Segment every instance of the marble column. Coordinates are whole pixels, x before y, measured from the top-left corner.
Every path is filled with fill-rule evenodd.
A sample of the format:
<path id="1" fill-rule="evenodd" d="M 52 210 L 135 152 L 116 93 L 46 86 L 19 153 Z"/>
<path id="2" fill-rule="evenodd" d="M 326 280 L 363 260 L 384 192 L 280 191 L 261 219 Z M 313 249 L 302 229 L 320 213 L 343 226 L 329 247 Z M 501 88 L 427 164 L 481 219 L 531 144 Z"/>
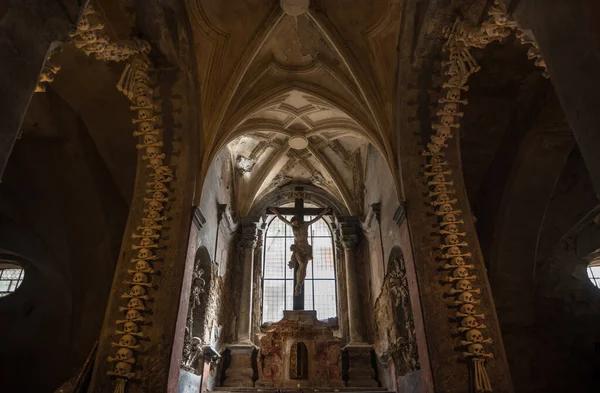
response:
<path id="1" fill-rule="evenodd" d="M 375 371 L 371 363 L 371 353 L 373 350 L 372 345 L 365 342 L 363 320 L 361 313 L 361 299 L 359 287 L 358 278 L 356 271 L 356 257 L 355 252 L 358 241 L 359 227 L 359 220 L 355 217 L 346 217 L 340 219 L 341 233 L 341 239 L 344 250 L 346 277 L 346 284 L 348 307 L 349 337 L 349 344 L 343 349 L 347 352 L 349 365 L 348 372 L 348 387 L 377 387 L 378 383 L 375 379 Z"/>
<path id="2" fill-rule="evenodd" d="M 258 238 L 258 220 L 248 218 L 241 221 L 240 245 L 239 249 L 241 264 L 241 289 L 239 301 L 236 305 L 238 306 L 238 314 L 236 322 L 236 342 L 227 346 L 230 353 L 230 364 L 225 373 L 225 380 L 222 386 L 229 387 L 249 387 L 253 386 L 253 379 L 254 373 L 252 365 L 252 358 L 256 348 L 252 341 L 251 333 L 252 317 L 253 295 L 252 291 L 253 287 L 254 253 Z"/>

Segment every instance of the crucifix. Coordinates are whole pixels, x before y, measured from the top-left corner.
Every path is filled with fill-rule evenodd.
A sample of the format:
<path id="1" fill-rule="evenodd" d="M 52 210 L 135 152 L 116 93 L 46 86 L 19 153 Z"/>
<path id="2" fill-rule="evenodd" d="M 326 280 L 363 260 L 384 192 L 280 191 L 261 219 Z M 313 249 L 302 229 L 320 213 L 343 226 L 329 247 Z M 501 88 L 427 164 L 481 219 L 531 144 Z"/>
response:
<path id="1" fill-rule="evenodd" d="M 295 190 L 298 194 L 295 199 L 295 203 L 293 208 L 267 208 L 267 214 L 273 213 L 287 225 L 291 227 L 294 237 L 294 244 L 289 248 L 292 252 L 291 259 L 288 266 L 294 269 L 294 287 L 293 310 L 304 310 L 304 281 L 308 262 L 313 259 L 312 250 L 312 245 L 308 243 L 308 230 L 309 226 L 317 221 L 327 214 L 331 214 L 331 209 L 327 208 L 308 208 L 304 206 L 304 201 L 302 193 L 303 187 L 296 187 Z M 304 215 L 313 215 L 317 216 L 313 220 L 306 222 L 304 220 Z M 289 222 L 283 215 L 294 215 Z"/>

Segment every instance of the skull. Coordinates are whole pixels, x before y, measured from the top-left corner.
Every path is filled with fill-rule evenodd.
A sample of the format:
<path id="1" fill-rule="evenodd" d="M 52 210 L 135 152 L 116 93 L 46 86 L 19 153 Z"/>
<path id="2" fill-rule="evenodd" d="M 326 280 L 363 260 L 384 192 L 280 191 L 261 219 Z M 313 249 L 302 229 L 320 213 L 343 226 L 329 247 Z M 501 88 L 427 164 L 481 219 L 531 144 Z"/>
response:
<path id="1" fill-rule="evenodd" d="M 454 245 L 459 243 L 460 241 L 459 237 L 457 235 L 451 234 L 449 235 L 447 235 L 444 240 L 447 245 Z"/>
<path id="2" fill-rule="evenodd" d="M 454 125 L 454 116 L 450 115 L 443 115 L 445 116 L 441 116 L 441 122 L 443 126 L 450 127 L 453 123 Z"/>
<path id="3" fill-rule="evenodd" d="M 144 237 L 151 237 L 155 235 L 155 233 L 154 229 L 150 228 L 146 228 L 142 230 L 141 235 Z M 156 195 L 156 193 L 153 194 Z"/>
<path id="4" fill-rule="evenodd" d="M 447 70 L 446 74 L 449 75 L 457 75 L 461 73 L 457 63 L 455 62 L 453 62 L 449 64 L 448 72 Z"/>
<path id="5" fill-rule="evenodd" d="M 147 261 L 143 260 L 139 260 L 141 261 L 137 261 L 136 264 L 135 269 L 138 271 L 142 272 L 151 270 L 151 266 L 150 265 Z"/>
<path id="6" fill-rule="evenodd" d="M 133 309 L 131 309 L 127 311 L 126 316 L 126 320 L 132 321 L 138 319 L 142 318 L 142 317 L 141 313 L 137 310 Z"/>
<path id="7" fill-rule="evenodd" d="M 153 117 L 153 111 L 150 109 L 142 109 L 138 110 L 138 119 L 143 120 L 149 119 Z"/>
<path id="8" fill-rule="evenodd" d="M 85 17 L 82 17 L 77 24 L 77 30 L 82 31 L 88 30 L 90 28 L 90 24 L 89 20 Z"/>
<path id="9" fill-rule="evenodd" d="M 501 13 L 494 13 L 493 16 L 494 22 L 498 25 L 505 25 L 509 22 L 508 18 L 505 14 Z"/>
<path id="10" fill-rule="evenodd" d="M 165 195 L 162 192 L 158 191 L 157 191 L 152 194 L 152 198 L 159 201 L 166 199 Z"/>
<path id="11" fill-rule="evenodd" d="M 462 319 L 461 324 L 462 327 L 474 329 L 475 328 L 478 326 L 478 322 L 477 319 L 472 316 L 469 316 Z"/>
<path id="12" fill-rule="evenodd" d="M 107 46 L 107 44 L 103 42 L 97 42 L 86 47 L 85 49 L 90 51 L 91 52 L 101 52 L 105 50 Z"/>
<path id="13" fill-rule="evenodd" d="M 433 181 L 438 183 L 445 182 L 446 180 L 444 175 L 442 174 L 438 174 L 433 177 Z"/>
<path id="14" fill-rule="evenodd" d="M 469 353 L 479 356 L 483 356 L 485 354 L 485 350 L 482 344 L 478 343 L 473 344 L 469 345 L 468 350 Z"/>
<path id="15" fill-rule="evenodd" d="M 161 155 L 161 151 L 160 148 L 152 146 L 150 146 L 146 148 L 146 151 L 148 158 L 161 158 L 162 160 L 163 156 Z"/>
<path id="16" fill-rule="evenodd" d="M 443 108 L 445 112 L 453 115 L 457 113 L 458 113 L 458 105 L 455 103 L 445 103 L 443 107 Z"/>
<path id="17" fill-rule="evenodd" d="M 138 298 L 134 298 L 130 299 L 127 305 L 128 308 L 133 309 L 143 309 L 145 308 L 144 304 L 142 300 Z"/>
<path id="18" fill-rule="evenodd" d="M 138 326 L 134 323 L 130 321 L 126 321 L 124 325 L 124 329 L 125 333 L 137 333 L 139 329 L 138 330 Z"/>
<path id="19" fill-rule="evenodd" d="M 455 287 L 456 289 L 464 292 L 472 290 L 472 284 L 467 280 L 460 280 L 456 283 Z"/>
<path id="20" fill-rule="evenodd" d="M 119 362 L 115 365 L 114 372 L 115 374 L 120 375 L 124 375 L 130 373 L 132 369 L 132 365 L 128 363 L 123 362 Z"/>
<path id="21" fill-rule="evenodd" d="M 145 135 L 143 138 L 143 143 L 147 145 L 154 144 L 158 142 L 158 138 L 154 135 Z"/>
<path id="22" fill-rule="evenodd" d="M 147 247 L 153 245 L 154 243 L 152 239 L 145 237 L 143 238 L 142 238 L 140 242 L 140 246 L 145 247 Z"/>
<path id="23" fill-rule="evenodd" d="M 449 224 L 446 228 L 447 231 L 453 233 L 458 233 L 459 229 L 457 225 L 455 224 Z"/>
<path id="24" fill-rule="evenodd" d="M 453 207 L 451 204 L 447 203 L 440 205 L 438 212 L 443 213 L 450 213 L 452 210 L 453 212 Z"/>
<path id="25" fill-rule="evenodd" d="M 467 340 L 475 343 L 479 343 L 483 341 L 484 339 L 483 335 L 481 331 L 477 329 L 472 329 L 468 331 L 467 330 L 466 336 Z"/>
<path id="26" fill-rule="evenodd" d="M 144 248 L 143 248 L 138 251 L 138 258 L 141 259 L 148 259 L 152 257 L 153 255 L 151 250 Z"/>
<path id="27" fill-rule="evenodd" d="M 462 266 L 466 264 L 466 261 L 461 257 L 455 257 L 450 261 L 455 265 Z"/>
<path id="28" fill-rule="evenodd" d="M 460 268 L 456 268 L 453 272 L 453 277 L 458 278 L 465 278 L 469 276 L 469 273 L 467 269 L 463 267 L 458 267 Z"/>
<path id="29" fill-rule="evenodd" d="M 468 303 L 462 305 L 459 310 L 461 313 L 469 315 L 474 315 L 476 310 L 475 311 L 475 306 L 472 304 Z"/>
<path id="30" fill-rule="evenodd" d="M 154 219 L 152 220 L 156 220 L 160 219 L 160 213 L 154 210 L 149 210 L 147 213 L 147 218 Z"/>
<path id="31" fill-rule="evenodd" d="M 439 137 L 444 139 L 448 139 L 452 137 L 452 132 L 450 128 L 446 125 L 444 123 L 444 126 L 438 128 L 436 134 Z"/>
<path id="32" fill-rule="evenodd" d="M 438 203 L 443 204 L 447 203 L 450 199 L 448 195 L 449 194 L 444 193 L 440 193 L 436 199 L 436 200 Z"/>
<path id="33" fill-rule="evenodd" d="M 138 94 L 148 94 L 152 92 L 152 91 L 149 86 L 144 83 L 138 82 L 135 87 L 135 93 Z"/>
<path id="34" fill-rule="evenodd" d="M 460 100 L 460 93 L 461 95 L 460 89 L 456 88 L 452 88 L 450 89 L 449 89 L 446 95 L 446 98 L 451 101 L 456 101 Z"/>
<path id="35" fill-rule="evenodd" d="M 468 303 L 473 304 L 475 301 L 475 299 L 472 293 L 468 292 L 463 292 L 458 296 L 458 300 L 464 303 Z"/>
<path id="36" fill-rule="evenodd" d="M 442 146 L 439 144 L 427 144 L 427 146 L 431 154 L 439 154 L 441 151 Z"/>
<path id="37" fill-rule="evenodd" d="M 140 131 L 145 133 L 153 130 L 154 127 L 152 122 L 146 121 L 140 122 L 139 129 Z M 142 111 L 141 109 L 140 112 Z"/>
<path id="38" fill-rule="evenodd" d="M 448 248 L 447 253 L 448 254 L 451 256 L 459 256 L 461 253 L 461 251 L 459 247 L 453 246 Z"/>
<path id="39" fill-rule="evenodd" d="M 440 146 L 444 145 L 445 139 L 440 137 L 441 136 L 436 135 L 432 135 L 431 138 L 431 140 L 435 146 L 436 145 Z"/>
<path id="40" fill-rule="evenodd" d="M 125 347 L 132 347 L 136 345 L 136 341 L 135 337 L 129 334 L 126 334 L 122 336 L 119 342 L 119 345 Z"/>
<path id="41" fill-rule="evenodd" d="M 138 283 L 146 283 L 148 282 L 148 278 L 146 274 L 141 272 L 136 272 L 133 277 L 133 282 Z"/>
<path id="42" fill-rule="evenodd" d="M 159 201 L 153 200 L 151 201 L 149 201 L 148 204 L 149 209 L 156 211 L 161 211 L 164 209 L 163 205 Z"/>
<path id="43" fill-rule="evenodd" d="M 120 348 L 117 352 L 115 356 L 116 359 L 121 360 L 127 360 L 133 358 L 133 353 L 131 349 L 125 348 Z"/>
<path id="44" fill-rule="evenodd" d="M 149 161 L 149 163 L 150 167 L 155 169 L 158 167 L 162 166 L 163 162 L 162 158 L 151 158 Z"/>
<path id="45" fill-rule="evenodd" d="M 130 295 L 134 297 L 137 297 L 146 295 L 146 289 L 142 286 L 138 285 L 134 285 L 131 289 L 130 291 Z"/>
<path id="46" fill-rule="evenodd" d="M 439 193 L 444 193 L 448 191 L 448 190 L 447 186 L 443 184 L 438 184 L 440 185 L 436 185 L 434 189 L 434 192 Z"/>
<path id="47" fill-rule="evenodd" d="M 137 106 L 144 107 L 150 106 L 152 102 L 151 98 L 149 96 L 145 95 L 138 95 L 136 98 L 136 102 Z"/>
<path id="48" fill-rule="evenodd" d="M 97 36 L 95 32 L 91 31 L 87 31 L 80 33 L 81 38 L 85 41 L 92 43 L 96 41 L 98 37 Z"/>
<path id="49" fill-rule="evenodd" d="M 458 219 L 454 214 L 450 213 L 445 215 L 444 216 L 444 222 L 446 222 L 453 223 L 458 221 Z"/>
<path id="50" fill-rule="evenodd" d="M 434 156 L 430 158 L 429 164 L 433 166 L 434 165 L 438 165 L 442 163 L 442 161 L 441 157 L 437 156 Z"/>

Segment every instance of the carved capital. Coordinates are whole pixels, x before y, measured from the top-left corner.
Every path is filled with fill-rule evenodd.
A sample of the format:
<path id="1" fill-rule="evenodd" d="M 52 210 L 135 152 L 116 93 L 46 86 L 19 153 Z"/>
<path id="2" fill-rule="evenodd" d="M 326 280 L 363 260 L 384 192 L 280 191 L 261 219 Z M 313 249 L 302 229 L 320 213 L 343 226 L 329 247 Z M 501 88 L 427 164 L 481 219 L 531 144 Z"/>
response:
<path id="1" fill-rule="evenodd" d="M 248 249 L 253 250 L 257 245 L 260 231 L 259 228 L 259 222 L 253 218 L 247 217 L 242 219 L 240 227 L 240 246 L 243 249 Z"/>
<path id="2" fill-rule="evenodd" d="M 360 220 L 356 217 L 351 216 L 349 217 L 340 217 L 339 220 L 341 240 L 342 246 L 346 249 L 353 249 L 358 242 L 361 231 Z"/>
<path id="3" fill-rule="evenodd" d="M 354 234 L 349 234 L 345 235 L 342 235 L 341 240 L 343 248 L 349 250 L 353 250 L 355 246 L 358 242 L 358 235 Z"/>

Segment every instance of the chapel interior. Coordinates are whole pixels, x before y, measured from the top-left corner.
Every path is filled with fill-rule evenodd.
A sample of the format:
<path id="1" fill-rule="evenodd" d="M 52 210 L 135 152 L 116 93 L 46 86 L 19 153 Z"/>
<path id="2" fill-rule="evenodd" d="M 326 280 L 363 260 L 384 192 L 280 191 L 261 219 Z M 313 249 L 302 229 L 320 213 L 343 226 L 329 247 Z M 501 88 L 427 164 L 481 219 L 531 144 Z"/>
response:
<path id="1" fill-rule="evenodd" d="M 65 0 L 0 3 L 0 393 L 196 393 L 215 392 L 512 393 L 597 392 L 600 388 L 600 3 L 588 0 Z"/>

